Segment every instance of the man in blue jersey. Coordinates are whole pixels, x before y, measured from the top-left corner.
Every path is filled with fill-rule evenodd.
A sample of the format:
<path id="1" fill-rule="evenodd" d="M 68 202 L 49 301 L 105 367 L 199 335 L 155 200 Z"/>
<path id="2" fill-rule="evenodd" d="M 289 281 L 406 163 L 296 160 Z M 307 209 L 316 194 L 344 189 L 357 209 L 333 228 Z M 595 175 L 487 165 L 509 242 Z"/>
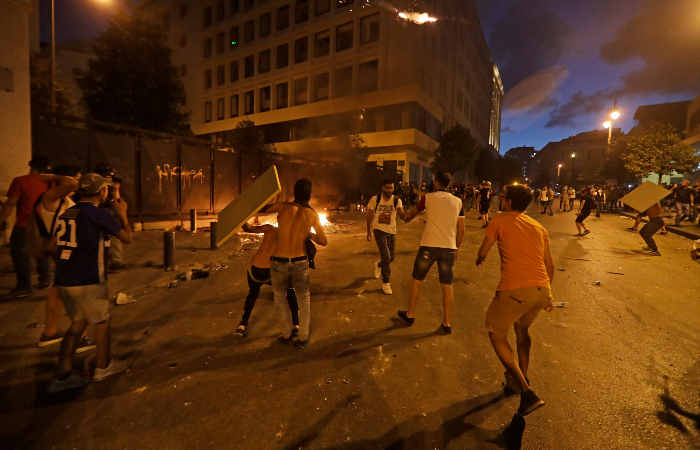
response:
<path id="1" fill-rule="evenodd" d="M 81 201 L 65 211 L 60 218 L 56 234 L 58 257 L 54 283 L 57 287 L 65 308 L 72 322 L 62 341 L 57 371 L 48 388 L 50 394 L 87 385 L 91 381 L 71 373 L 73 358 L 83 332 L 90 321 L 95 325 L 97 364 L 93 380 L 100 381 L 108 377 L 125 371 L 132 365 L 132 360 L 122 361 L 110 359 L 111 332 L 110 327 L 110 297 L 108 292 L 106 267 L 109 259 L 110 236 L 114 236 L 123 243 L 131 243 L 132 233 L 126 214 L 127 204 L 121 199 L 115 200 L 114 207 L 124 228 L 117 222 L 110 212 L 97 206 L 106 200 L 110 181 L 96 174 L 85 174 L 80 178 L 78 191 L 81 196 Z"/>

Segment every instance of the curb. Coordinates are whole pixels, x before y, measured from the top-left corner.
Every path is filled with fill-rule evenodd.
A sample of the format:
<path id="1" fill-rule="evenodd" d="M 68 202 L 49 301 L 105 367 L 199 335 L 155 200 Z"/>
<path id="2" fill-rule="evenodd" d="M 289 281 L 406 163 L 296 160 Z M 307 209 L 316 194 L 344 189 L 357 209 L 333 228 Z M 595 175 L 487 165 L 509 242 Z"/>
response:
<path id="1" fill-rule="evenodd" d="M 700 239 L 700 235 L 687 232 L 672 225 L 665 225 L 668 232 L 690 239 L 694 241 Z M 637 214 L 633 214 L 625 212 L 620 212 L 620 214 L 631 218 L 636 220 Z M 643 218 L 642 221 L 644 223 L 648 223 L 648 219 Z"/>

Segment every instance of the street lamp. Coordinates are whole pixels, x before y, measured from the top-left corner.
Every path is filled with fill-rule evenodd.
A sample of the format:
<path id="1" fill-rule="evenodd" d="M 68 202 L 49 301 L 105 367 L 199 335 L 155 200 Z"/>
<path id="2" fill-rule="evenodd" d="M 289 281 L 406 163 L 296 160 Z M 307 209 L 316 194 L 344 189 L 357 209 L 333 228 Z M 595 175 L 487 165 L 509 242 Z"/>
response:
<path id="1" fill-rule="evenodd" d="M 612 109 L 608 109 L 607 114 L 608 119 L 603 124 L 604 128 L 608 129 L 609 131 L 608 141 L 608 145 L 611 145 L 612 137 L 612 121 L 618 119 L 620 115 L 619 111 L 617 109 L 617 100 L 615 100 L 614 105 Z"/>
<path id="2" fill-rule="evenodd" d="M 558 178 L 560 176 L 560 172 L 562 167 L 562 164 L 559 164 L 558 167 L 558 176 L 557 174 Z"/>

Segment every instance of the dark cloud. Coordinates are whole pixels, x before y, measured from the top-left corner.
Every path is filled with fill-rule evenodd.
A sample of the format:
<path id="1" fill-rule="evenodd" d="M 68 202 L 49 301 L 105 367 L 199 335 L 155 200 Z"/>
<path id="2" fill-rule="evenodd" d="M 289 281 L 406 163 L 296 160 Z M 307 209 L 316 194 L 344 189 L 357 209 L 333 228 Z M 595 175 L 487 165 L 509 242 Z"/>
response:
<path id="1" fill-rule="evenodd" d="M 539 114 L 545 111 L 558 106 L 560 104 L 559 100 L 550 97 L 546 99 L 537 105 L 527 110 L 527 114 L 534 115 Z"/>
<path id="2" fill-rule="evenodd" d="M 587 96 L 580 92 L 572 96 L 567 103 L 554 110 L 546 127 L 569 127 L 574 125 L 575 117 L 591 113 L 604 111 L 611 101 L 620 97 L 634 95 L 667 94 L 687 93 L 691 96 L 700 90 L 700 3 L 696 0 L 650 0 L 645 3 L 640 13 L 617 30 L 614 40 L 607 43 L 602 47 L 601 56 L 606 63 L 617 64 L 641 61 L 643 65 L 641 69 L 632 71 L 621 78 L 622 86 L 616 89 L 610 88 Z"/>
<path id="3" fill-rule="evenodd" d="M 506 90 L 516 85 L 534 73 L 558 63 L 562 55 L 569 49 L 574 33 L 563 15 L 555 12 L 551 9 L 551 0 L 533 0 L 525 2 L 512 0 L 504 2 L 477 2 L 481 15 L 491 15 L 492 25 L 487 27 L 489 44 L 493 60 L 499 68 Z"/>
<path id="4" fill-rule="evenodd" d="M 552 66 L 534 73 L 510 89 L 505 97 L 504 104 L 504 108 L 509 112 L 527 111 L 533 113 L 540 112 L 558 104 L 552 104 L 557 101 L 553 99 L 552 95 L 556 94 L 557 90 L 566 79 L 569 72 L 567 66 Z"/>
<path id="5" fill-rule="evenodd" d="M 506 127 L 501 129 L 501 133 L 516 133 L 516 130 L 513 129 L 509 127 Z"/>

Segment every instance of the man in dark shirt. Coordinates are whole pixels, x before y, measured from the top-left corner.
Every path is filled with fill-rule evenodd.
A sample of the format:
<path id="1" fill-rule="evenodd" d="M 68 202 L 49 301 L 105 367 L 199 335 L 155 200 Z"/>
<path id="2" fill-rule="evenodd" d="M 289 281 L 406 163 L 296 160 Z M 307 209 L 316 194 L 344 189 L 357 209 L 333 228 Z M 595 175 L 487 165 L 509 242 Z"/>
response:
<path id="1" fill-rule="evenodd" d="M 475 190 L 471 182 L 468 182 L 464 192 L 464 202 L 463 213 L 469 212 L 474 206 L 475 194 Z"/>
<path id="2" fill-rule="evenodd" d="M 489 213 L 492 192 L 491 189 L 491 183 L 487 181 L 482 181 L 482 187 L 479 191 L 477 197 L 477 203 L 479 208 L 479 212 L 483 223 L 482 228 L 486 228 L 487 225 L 490 219 L 490 211 Z"/>
<path id="3" fill-rule="evenodd" d="M 694 197 L 695 191 L 689 187 L 689 182 L 685 180 L 673 190 L 675 198 L 675 203 L 677 214 L 675 220 L 675 226 L 680 227 L 680 222 L 690 216 L 690 211 L 694 206 Z"/>
<path id="4" fill-rule="evenodd" d="M 582 236 L 590 233 L 590 232 L 583 223 L 586 218 L 590 215 L 594 202 L 593 198 L 591 197 L 590 192 L 588 187 L 584 187 L 581 193 L 581 196 L 578 214 L 575 222 L 578 230 L 578 236 Z"/>

